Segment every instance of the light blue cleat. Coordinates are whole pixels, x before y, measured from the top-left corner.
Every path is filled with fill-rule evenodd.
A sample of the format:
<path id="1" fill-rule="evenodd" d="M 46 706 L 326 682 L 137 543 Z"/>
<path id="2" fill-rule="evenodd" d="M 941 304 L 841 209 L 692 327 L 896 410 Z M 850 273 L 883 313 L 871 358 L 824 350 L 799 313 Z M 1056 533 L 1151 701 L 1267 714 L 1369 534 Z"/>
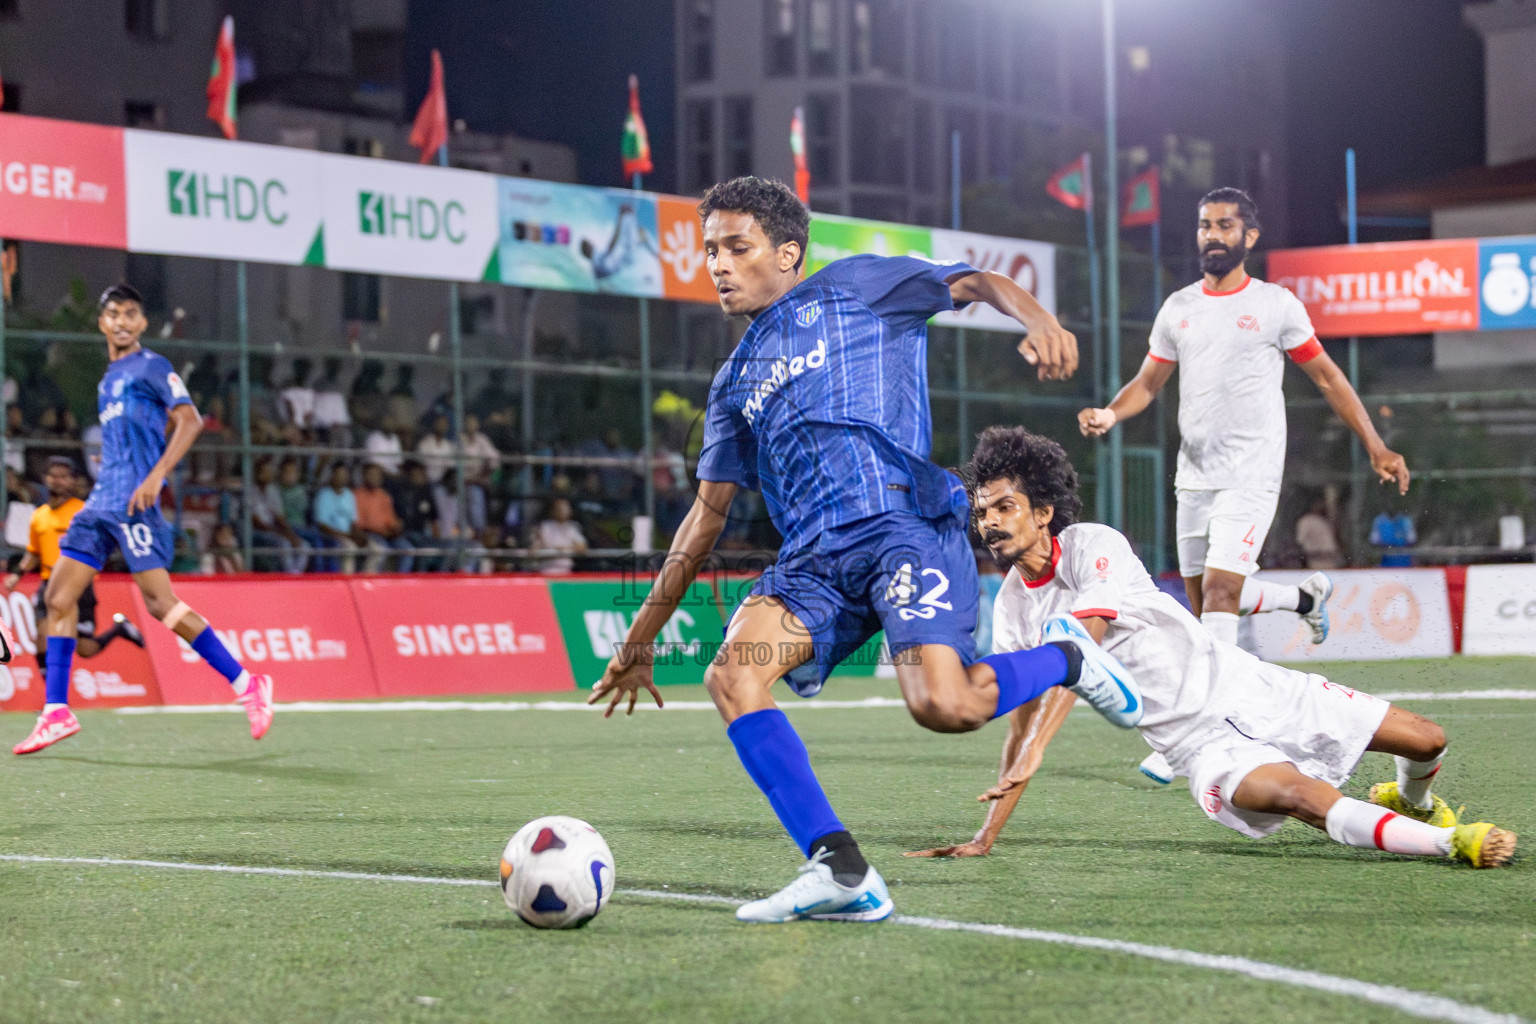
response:
<path id="1" fill-rule="evenodd" d="M 1043 641 L 1048 642 L 1066 641 L 1074 644 L 1083 655 L 1078 683 L 1067 688 L 1082 698 L 1109 721 L 1122 728 L 1133 728 L 1142 720 L 1143 704 L 1138 686 L 1130 672 L 1115 658 L 1101 649 L 1079 620 L 1067 613 L 1048 619 L 1043 630 Z"/>
<path id="2" fill-rule="evenodd" d="M 1154 750 L 1138 766 L 1140 772 L 1148 778 L 1161 785 L 1170 785 L 1177 776 L 1177 773 L 1162 754 Z"/>
<path id="3" fill-rule="evenodd" d="M 834 881 L 831 870 L 823 861 L 829 854 L 822 848 L 800 869 L 797 878 L 787 886 L 771 896 L 744 905 L 735 912 L 738 920 L 755 923 L 780 923 L 803 919 L 837 921 L 872 922 L 883 920 L 894 912 L 894 905 L 883 879 L 873 866 L 869 867 L 862 882 L 851 889 Z"/>
<path id="4" fill-rule="evenodd" d="M 1330 577 L 1324 572 L 1315 572 L 1303 580 L 1298 586 L 1299 590 L 1310 595 L 1314 602 L 1311 610 L 1299 617 L 1311 628 L 1313 645 L 1319 645 L 1328 638 L 1330 626 L 1330 620 L 1327 604 L 1332 595 L 1334 588 Z"/>

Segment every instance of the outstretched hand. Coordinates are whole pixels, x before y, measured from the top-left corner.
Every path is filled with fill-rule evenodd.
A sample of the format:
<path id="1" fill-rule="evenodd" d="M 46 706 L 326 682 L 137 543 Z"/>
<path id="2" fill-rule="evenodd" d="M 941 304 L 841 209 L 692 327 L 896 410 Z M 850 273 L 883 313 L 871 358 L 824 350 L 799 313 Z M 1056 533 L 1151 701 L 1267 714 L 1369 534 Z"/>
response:
<path id="1" fill-rule="evenodd" d="M 1038 326 L 1032 326 L 1028 335 L 1019 342 L 1018 351 L 1028 363 L 1037 368 L 1037 375 L 1040 380 L 1065 380 L 1074 374 L 1078 365 L 1078 349 L 1076 337 L 1052 318 L 1048 323 Z"/>
<path id="2" fill-rule="evenodd" d="M 1078 413 L 1078 420 L 1081 434 L 1086 437 L 1096 437 L 1104 435 L 1117 423 L 1117 417 L 1114 411 L 1108 408 L 1085 408 Z"/>
<path id="3" fill-rule="evenodd" d="M 653 680 L 653 666 L 650 645 L 626 644 L 620 647 L 608 664 L 601 679 L 593 685 L 592 695 L 585 701 L 589 705 L 595 704 L 606 697 L 610 698 L 603 717 L 609 719 L 628 693 L 628 706 L 625 713 L 630 716 L 635 709 L 639 693 L 642 688 L 649 692 L 658 708 L 664 707 L 664 702 Z"/>
<path id="4" fill-rule="evenodd" d="M 1406 495 L 1410 484 L 1410 472 L 1402 455 L 1389 449 L 1383 448 L 1379 451 L 1371 454 L 1370 459 L 1372 468 L 1382 483 L 1396 482 L 1400 495 Z"/>

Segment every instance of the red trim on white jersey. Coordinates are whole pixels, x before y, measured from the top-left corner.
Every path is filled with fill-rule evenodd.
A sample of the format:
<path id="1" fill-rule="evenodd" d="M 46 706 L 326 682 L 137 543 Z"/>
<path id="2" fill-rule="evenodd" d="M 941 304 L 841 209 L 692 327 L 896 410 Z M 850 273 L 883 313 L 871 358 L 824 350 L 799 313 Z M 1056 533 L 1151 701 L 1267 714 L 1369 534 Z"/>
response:
<path id="1" fill-rule="evenodd" d="M 1324 349 L 1317 337 L 1315 335 L 1307 341 L 1287 351 L 1287 354 L 1291 360 L 1299 365 L 1310 361 L 1324 354 Z"/>
<path id="2" fill-rule="evenodd" d="M 1118 612 L 1111 609 L 1092 608 L 1079 610 L 1072 613 L 1074 617 L 1081 619 L 1092 617 L 1099 617 L 1111 620 L 1118 618 Z"/>
<path id="3" fill-rule="evenodd" d="M 1026 587 L 1033 589 L 1043 586 L 1048 583 L 1054 578 L 1056 568 L 1061 556 L 1061 547 L 1058 539 L 1053 536 L 1051 560 L 1046 572 L 1039 578 L 1035 580 L 1023 580 Z"/>
<path id="4" fill-rule="evenodd" d="M 1209 296 L 1220 297 L 1234 295 L 1244 290 L 1253 279 L 1249 276 L 1245 275 L 1243 283 L 1237 287 L 1226 291 L 1216 291 L 1211 289 L 1203 280 L 1201 285 L 1203 293 Z"/>
<path id="5" fill-rule="evenodd" d="M 1177 360 L 1163 358 L 1149 352 L 1147 357 L 1155 363 L 1169 365 L 1177 365 Z"/>

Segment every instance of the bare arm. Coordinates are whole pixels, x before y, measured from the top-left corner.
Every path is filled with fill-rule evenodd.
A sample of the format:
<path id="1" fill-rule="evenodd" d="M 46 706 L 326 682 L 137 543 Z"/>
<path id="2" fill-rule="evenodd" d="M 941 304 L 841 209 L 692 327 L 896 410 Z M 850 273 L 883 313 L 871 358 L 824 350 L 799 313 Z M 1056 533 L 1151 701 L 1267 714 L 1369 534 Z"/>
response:
<path id="1" fill-rule="evenodd" d="M 1410 483 L 1410 472 L 1403 457 L 1386 446 L 1371 422 L 1369 415 L 1348 379 L 1334 361 L 1324 352 L 1300 364 L 1336 413 L 1360 439 L 1370 459 L 1372 468 L 1383 483 L 1396 482 L 1400 494 L 1406 494 Z"/>
<path id="2" fill-rule="evenodd" d="M 994 272 L 976 272 L 949 281 L 951 298 L 955 303 L 984 302 L 1021 323 L 1028 333 L 1017 348 L 1026 361 L 1036 367 L 1040 380 L 1061 380 L 1071 377 L 1078 365 L 1077 343 L 1074 335 L 1063 328 L 1056 318 L 1042 307 L 1032 295 L 1007 276 Z"/>
<path id="3" fill-rule="evenodd" d="M 152 507 L 159 501 L 159 494 L 169 473 L 189 450 L 202 430 L 202 419 L 193 405 L 187 403 L 173 407 L 168 414 L 173 428 L 171 436 L 161 457 L 130 497 L 128 511 L 130 515 Z"/>
<path id="4" fill-rule="evenodd" d="M 1136 376 L 1122 388 L 1108 407 L 1100 409 L 1090 408 L 1081 410 L 1078 415 L 1080 429 L 1084 436 L 1094 437 L 1103 435 L 1118 422 L 1136 416 L 1147 408 L 1168 382 L 1177 364 L 1154 359 L 1149 355 L 1144 360 Z"/>
<path id="5" fill-rule="evenodd" d="M 676 533 L 665 560 L 629 631 L 624 643 L 611 659 L 587 703 L 592 704 L 611 696 L 604 718 L 610 716 L 628 692 L 629 698 L 627 713 L 633 713 L 640 687 L 648 690 L 658 706 L 663 706 L 663 701 L 652 680 L 652 645 L 685 596 L 723 529 L 737 486 L 733 483 L 705 481 L 701 480 L 695 502 Z"/>
<path id="6" fill-rule="evenodd" d="M 27 551 L 23 556 L 19 563 L 16 571 L 7 575 L 4 582 L 7 591 L 13 591 L 24 575 L 37 569 L 41 564 L 39 556 L 33 552 Z"/>

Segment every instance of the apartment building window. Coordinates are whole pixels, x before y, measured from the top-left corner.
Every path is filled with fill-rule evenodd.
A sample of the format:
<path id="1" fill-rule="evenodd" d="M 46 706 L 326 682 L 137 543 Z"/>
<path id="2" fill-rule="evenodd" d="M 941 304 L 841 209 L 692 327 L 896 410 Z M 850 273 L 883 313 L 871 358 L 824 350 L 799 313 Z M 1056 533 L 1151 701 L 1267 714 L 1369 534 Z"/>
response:
<path id="1" fill-rule="evenodd" d="M 364 137 L 347 136 L 343 141 L 343 153 L 371 158 L 383 158 L 385 150 L 382 140 Z"/>
<path id="2" fill-rule="evenodd" d="M 904 90 L 899 87 L 857 85 L 850 90 L 849 132 L 850 154 L 850 181 L 856 183 L 900 186 L 907 182 L 909 118 Z"/>
<path id="3" fill-rule="evenodd" d="M 769 77 L 791 77 L 797 73 L 796 47 L 797 43 L 797 0 L 764 0 L 765 74 Z"/>
<path id="4" fill-rule="evenodd" d="M 939 79 L 941 84 L 953 90 L 977 91 L 979 38 L 976 9 L 968 4 L 958 3 L 947 7 L 939 26 Z"/>
<path id="5" fill-rule="evenodd" d="M 833 95 L 812 95 L 807 97 L 805 105 L 807 160 L 813 184 L 836 185 L 840 180 L 837 153 L 838 96 Z"/>
<path id="6" fill-rule="evenodd" d="M 12 19 L 20 17 L 20 0 L 0 0 L 0 18 Z"/>
<path id="7" fill-rule="evenodd" d="M 728 97 L 722 101 L 722 116 L 725 146 L 725 169 L 727 178 L 752 174 L 753 160 L 753 105 L 751 97 Z"/>
<path id="8" fill-rule="evenodd" d="M 691 191 L 702 191 L 717 181 L 715 166 L 715 119 L 713 102 L 709 100 L 688 102 L 685 119 L 685 166 L 686 188 Z"/>
<path id="9" fill-rule="evenodd" d="M 7 79 L 3 84 L 3 100 L 0 100 L 0 111 L 11 113 L 19 112 L 21 108 L 21 99 L 22 89 L 20 85 Z"/>
<path id="10" fill-rule="evenodd" d="M 851 6 L 851 30 L 849 52 L 849 64 L 852 74 L 891 77 L 899 77 L 904 74 L 906 46 L 905 30 L 906 6 L 903 0 L 855 0 Z"/>
<path id="11" fill-rule="evenodd" d="M 342 273 L 343 318 L 348 321 L 371 323 L 377 323 L 380 319 L 381 293 L 381 281 L 379 275 L 370 274 Z"/>
<path id="12" fill-rule="evenodd" d="M 684 67 L 688 81 L 709 81 L 713 75 L 713 43 L 715 6 L 713 0 L 687 0 L 685 5 L 684 26 L 685 50 Z"/>
<path id="13" fill-rule="evenodd" d="M 807 69 L 809 75 L 820 77 L 834 76 L 837 72 L 837 21 L 835 0 L 809 0 L 807 43 L 808 58 Z"/>
<path id="14" fill-rule="evenodd" d="M 940 55 L 939 38 L 943 23 L 940 5 L 920 2 L 914 8 L 914 21 L 913 38 L 914 52 L 913 73 L 918 83 L 935 84 L 940 81 L 939 74 Z"/>
<path id="15" fill-rule="evenodd" d="M 402 84 L 403 33 L 392 30 L 361 30 L 353 32 L 351 38 L 353 58 L 354 84 L 363 91 L 379 91 L 399 88 Z"/>
<path id="16" fill-rule="evenodd" d="M 124 13 L 126 30 L 129 35 L 144 40 L 160 40 L 168 38 L 171 33 L 171 0 L 125 0 Z"/>
<path id="17" fill-rule="evenodd" d="M 129 100 L 124 103 L 124 126 L 135 128 L 160 129 L 166 125 L 164 106 L 153 102 Z"/>
<path id="18" fill-rule="evenodd" d="M 937 187 L 934 171 L 934 161 L 936 153 L 934 118 L 932 106 L 928 102 L 918 101 L 913 104 L 913 128 L 912 132 L 914 189 L 922 193 L 933 193 Z"/>

